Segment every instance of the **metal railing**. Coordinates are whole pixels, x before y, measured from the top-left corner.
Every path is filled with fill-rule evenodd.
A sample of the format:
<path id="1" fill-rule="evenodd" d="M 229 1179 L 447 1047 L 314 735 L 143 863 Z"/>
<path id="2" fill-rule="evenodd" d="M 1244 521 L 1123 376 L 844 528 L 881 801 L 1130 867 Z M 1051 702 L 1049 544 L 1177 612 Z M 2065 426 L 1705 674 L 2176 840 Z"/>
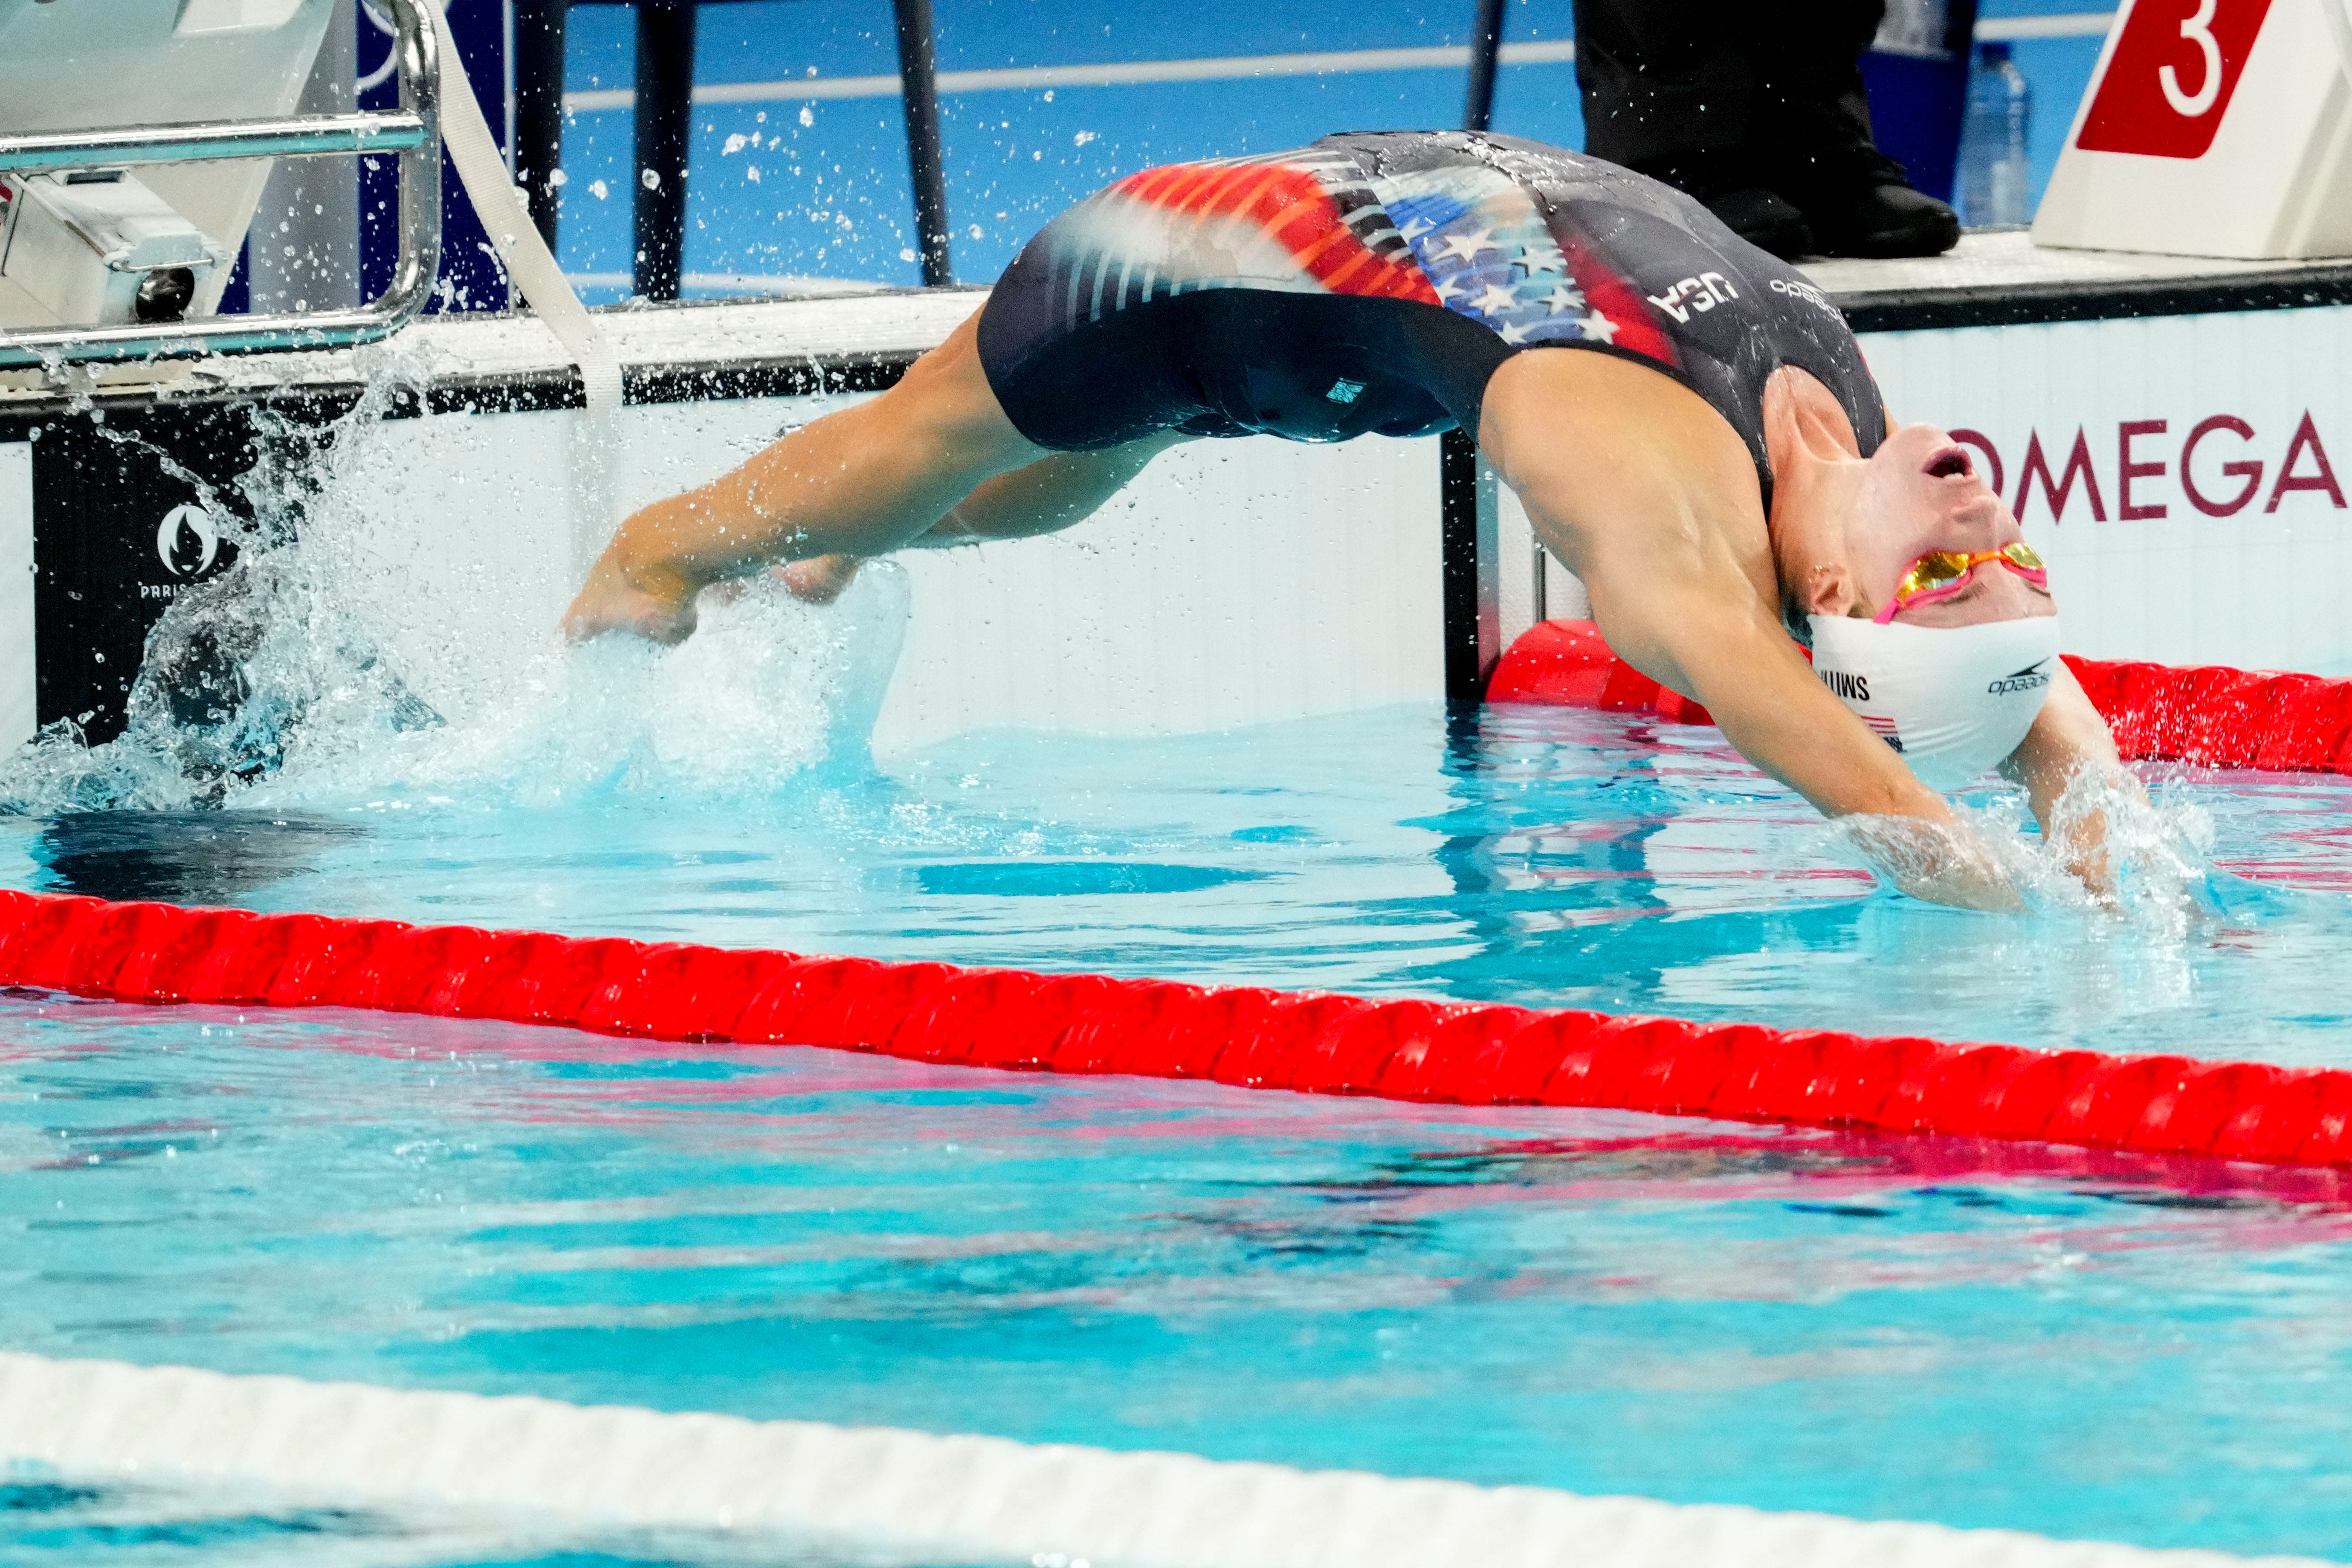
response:
<path id="1" fill-rule="evenodd" d="M 24 172 L 234 159 L 397 153 L 400 172 L 399 251 L 391 283 L 374 301 L 353 309 L 279 314 L 211 316 L 164 323 L 0 330 L 0 366 L 341 346 L 383 339 L 415 319 L 429 297 L 438 266 L 440 234 L 439 60 L 433 33 L 416 0 L 383 0 L 394 17 L 402 108 L 393 111 L 0 136 L 0 172 Z"/>

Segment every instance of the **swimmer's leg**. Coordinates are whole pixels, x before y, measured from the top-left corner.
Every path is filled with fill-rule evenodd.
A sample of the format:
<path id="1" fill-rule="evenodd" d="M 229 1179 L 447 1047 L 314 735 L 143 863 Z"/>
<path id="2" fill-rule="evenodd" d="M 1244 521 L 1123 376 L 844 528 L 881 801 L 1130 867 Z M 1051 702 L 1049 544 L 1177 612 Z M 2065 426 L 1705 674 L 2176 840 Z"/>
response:
<path id="1" fill-rule="evenodd" d="M 1092 515 L 1161 452 L 1191 437 L 1179 431 L 1167 431 L 1103 450 L 1055 453 L 1025 467 L 984 481 L 907 547 L 932 549 L 1045 534 L 1073 526 Z M 863 557 L 841 553 L 797 561 L 783 570 L 784 582 L 798 597 L 815 603 L 830 602 L 849 585 Z"/>
<path id="2" fill-rule="evenodd" d="M 695 628 L 695 597 L 705 586 L 779 563 L 833 554 L 870 555 L 887 552 L 922 535 L 983 482 L 1049 457 L 1012 426 L 989 385 L 977 352 L 977 314 L 915 363 L 900 382 L 875 399 L 824 417 L 779 439 L 738 468 L 706 486 L 647 507 L 625 520 L 564 617 L 566 634 L 579 640 L 622 629 L 664 642 L 680 641 Z"/>

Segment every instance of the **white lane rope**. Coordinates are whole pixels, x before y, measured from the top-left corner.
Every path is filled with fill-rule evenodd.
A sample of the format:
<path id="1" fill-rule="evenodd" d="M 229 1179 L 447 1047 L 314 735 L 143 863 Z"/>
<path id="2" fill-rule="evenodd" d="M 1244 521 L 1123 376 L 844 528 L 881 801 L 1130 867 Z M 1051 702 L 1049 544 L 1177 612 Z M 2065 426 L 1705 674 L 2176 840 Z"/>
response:
<path id="1" fill-rule="evenodd" d="M 2059 1542 L 2029 1534 L 1473 1485 L 1001 1440 L 428 1392 L 0 1352 L 0 1463 L 77 1480 L 260 1487 L 287 1497 L 351 1505 L 485 1508 L 560 1515 L 583 1525 L 751 1531 L 856 1552 L 860 1563 L 963 1563 L 1026 1568 L 2318 1568 L 2312 1561 Z"/>
<path id="2" fill-rule="evenodd" d="M 959 93 L 1351 74 L 1385 71 L 1466 68 L 1470 59 L 1467 46 L 1432 47 L 943 71 L 935 78 L 940 92 Z M 700 105 L 898 97 L 902 89 L 898 75 L 791 78 L 751 82 L 697 84 L 690 100 Z M 2104 37 L 2116 13 L 2102 11 L 1981 19 L 1973 34 L 1979 42 Z M 1564 64 L 1575 59 L 1572 39 L 1503 44 L 1498 63 L 1507 66 Z M 567 91 L 563 107 L 572 114 L 628 109 L 635 105 L 635 91 L 624 88 Z"/>

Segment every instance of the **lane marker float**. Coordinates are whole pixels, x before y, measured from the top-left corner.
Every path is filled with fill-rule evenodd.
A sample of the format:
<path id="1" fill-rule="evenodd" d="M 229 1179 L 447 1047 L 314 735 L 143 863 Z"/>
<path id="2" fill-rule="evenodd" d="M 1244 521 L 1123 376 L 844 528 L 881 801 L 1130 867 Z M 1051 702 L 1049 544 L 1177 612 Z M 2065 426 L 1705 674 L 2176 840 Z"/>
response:
<path id="1" fill-rule="evenodd" d="M 418 1391 L 0 1352 L 0 1459 L 47 1465 L 68 1479 L 251 1483 L 323 1500 L 545 1510 L 574 1523 L 772 1531 L 877 1565 L 950 1562 L 1049 1568 L 2317 1568 L 2312 1560 L 2055 1541 L 2027 1533 L 1502 1487 L 1059 1445 L 562 1403 L 532 1397 Z"/>
<path id="2" fill-rule="evenodd" d="M 2066 662 L 2108 723 L 2126 761 L 2179 761 L 2217 768 L 2352 773 L 2352 681 L 2284 672 L 2065 658 Z M 1713 722 L 1704 707 L 1663 687 L 1614 657 L 1592 622 L 1542 622 L 1517 639 L 1493 672 L 1486 700 L 1649 714 L 1665 722 L 1706 724 Z"/>
<path id="3" fill-rule="evenodd" d="M 2127 1056 L 1571 1011 L 1303 993 L 595 938 L 0 892 L 0 983 L 140 1003 L 341 1007 L 547 1025 L 670 1042 L 815 1046 L 980 1068 L 1207 1079 L 1244 1087 L 1486 1106 L 1518 1104 L 1612 1109 L 1811 1127 L 2035 1141 L 2154 1155 L 2185 1155 L 2293 1166 L 2352 1166 L 2352 1072 L 2162 1056 Z"/>

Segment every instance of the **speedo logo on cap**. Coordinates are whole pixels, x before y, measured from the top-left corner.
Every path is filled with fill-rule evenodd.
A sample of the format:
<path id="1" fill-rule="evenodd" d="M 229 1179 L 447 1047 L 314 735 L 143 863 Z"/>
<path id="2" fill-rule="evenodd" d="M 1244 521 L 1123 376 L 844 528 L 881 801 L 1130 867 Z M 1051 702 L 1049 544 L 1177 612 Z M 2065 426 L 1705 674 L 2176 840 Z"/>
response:
<path id="1" fill-rule="evenodd" d="M 1815 674 L 1832 693 L 1843 700 L 1866 702 L 1872 700 L 1866 677 L 1844 672 L 1816 668 Z"/>
<path id="2" fill-rule="evenodd" d="M 2052 681 L 2052 675 L 2044 667 L 2049 660 L 2045 659 L 1988 683 L 1987 692 L 1991 695 L 2005 696 L 2037 690 L 2048 687 Z"/>

